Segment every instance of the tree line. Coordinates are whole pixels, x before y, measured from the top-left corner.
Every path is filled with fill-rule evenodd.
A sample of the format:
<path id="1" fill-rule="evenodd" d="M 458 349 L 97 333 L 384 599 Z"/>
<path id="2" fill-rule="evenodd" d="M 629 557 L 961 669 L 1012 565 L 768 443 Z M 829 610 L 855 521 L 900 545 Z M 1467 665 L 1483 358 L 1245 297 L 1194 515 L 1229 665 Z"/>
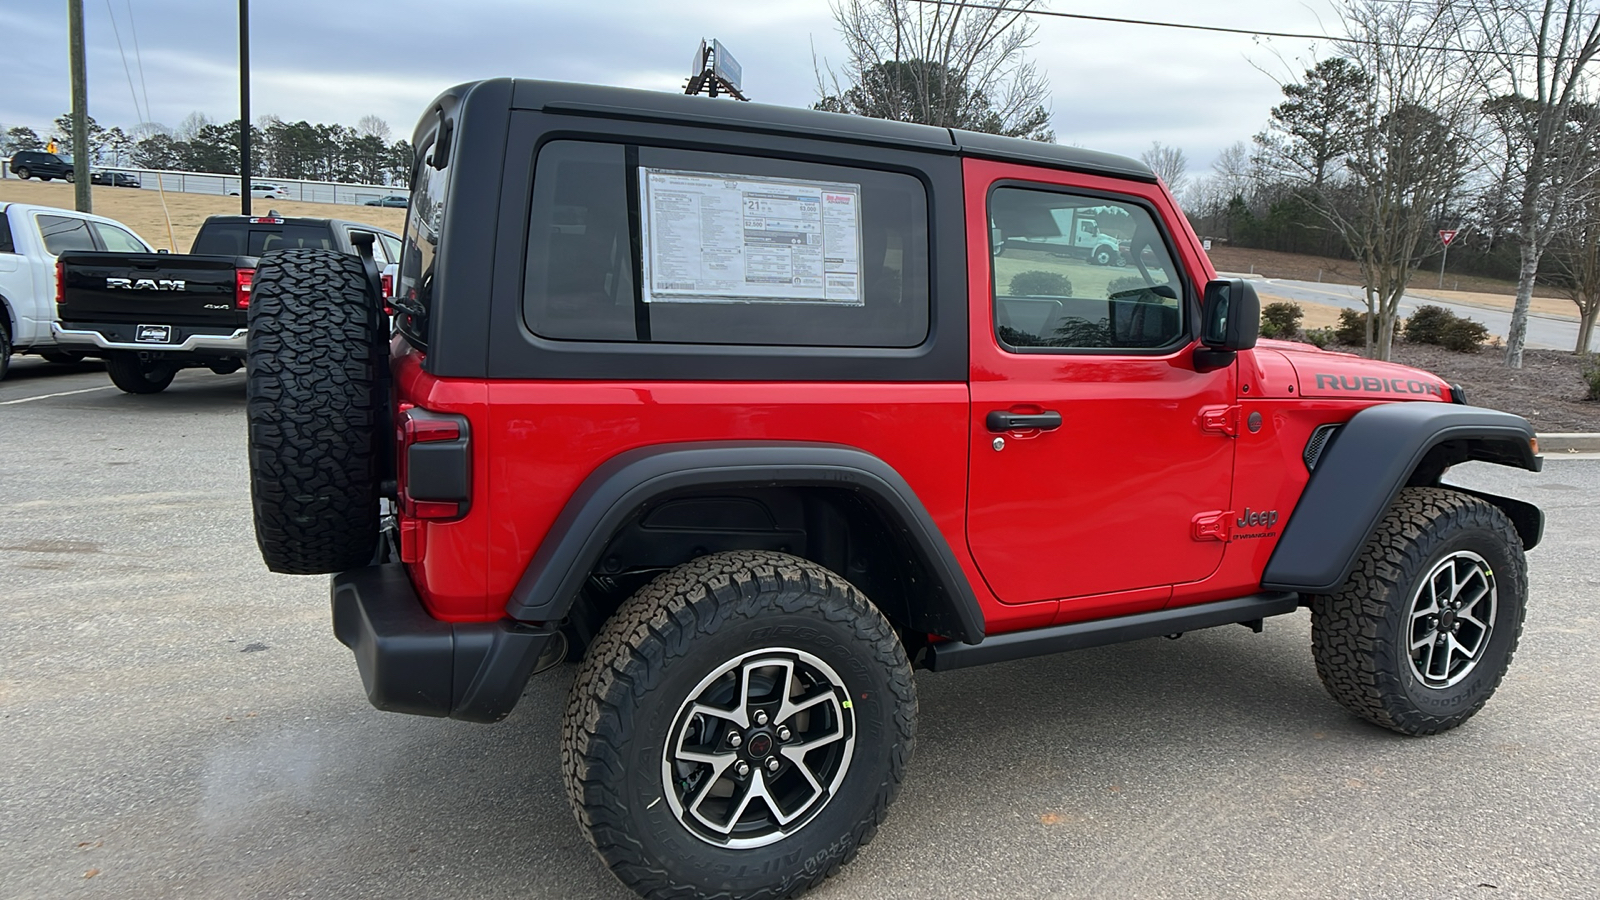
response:
<path id="1" fill-rule="evenodd" d="M 1537 281 L 1562 285 L 1580 309 L 1579 350 L 1586 352 L 1600 307 L 1600 106 L 1593 63 L 1600 48 L 1600 0 L 1333 0 L 1337 18 L 1333 52 L 1282 86 L 1283 98 L 1257 134 L 1224 150 L 1206 174 L 1192 178 L 1182 149 L 1156 142 L 1141 156 L 1179 198 L 1197 232 L 1243 246 L 1349 258 L 1357 262 L 1365 287 L 1367 354 L 1388 359 L 1402 296 L 1421 264 L 1440 258 L 1442 229 L 1459 233 L 1449 258 L 1455 270 L 1502 277 L 1517 283 L 1505 363 L 1520 368 L 1533 287 Z M 1041 0 L 996 0 L 973 7 L 904 0 L 834 0 L 833 11 L 849 55 L 840 72 L 818 67 L 818 109 L 1049 140 L 1048 84 L 1025 55 L 1035 33 L 1028 14 L 1041 10 Z"/>
<path id="2" fill-rule="evenodd" d="M 408 140 L 391 140 L 389 126 L 377 116 L 365 116 L 355 127 L 286 121 L 267 115 L 251 127 L 252 177 L 403 186 L 408 183 L 414 153 Z M 240 120 L 218 123 L 196 111 L 174 129 L 148 122 L 129 131 L 117 126 L 106 127 L 88 117 L 88 143 L 93 164 L 203 173 L 240 174 Z M 71 119 L 67 113 L 57 118 L 47 139 L 26 125 L 0 129 L 0 155 L 7 156 L 20 150 L 43 149 L 52 141 L 62 148 L 70 147 Z"/>

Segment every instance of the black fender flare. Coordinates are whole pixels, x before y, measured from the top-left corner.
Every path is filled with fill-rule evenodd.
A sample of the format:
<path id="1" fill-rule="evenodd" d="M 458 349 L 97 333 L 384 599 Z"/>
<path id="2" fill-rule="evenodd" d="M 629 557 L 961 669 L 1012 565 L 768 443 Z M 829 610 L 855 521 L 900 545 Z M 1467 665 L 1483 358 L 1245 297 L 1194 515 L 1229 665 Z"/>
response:
<path id="1" fill-rule="evenodd" d="M 1321 594 L 1337 590 L 1345 581 L 1378 522 L 1430 452 L 1449 441 L 1459 458 L 1484 460 L 1538 472 L 1544 460 L 1533 451 L 1534 429 L 1522 416 L 1463 405 L 1422 402 L 1405 402 L 1372 406 L 1355 414 L 1323 451 L 1263 573 L 1263 588 Z M 1527 548 L 1537 544 L 1542 530 L 1542 513 L 1530 503 L 1467 491 L 1503 508 L 1516 526 Z"/>
<path id="2" fill-rule="evenodd" d="M 614 532 L 643 504 L 670 492 L 699 487 L 817 486 L 855 491 L 879 508 L 906 538 L 933 582 L 925 586 L 925 604 L 941 626 L 941 635 L 975 645 L 984 637 L 984 619 L 974 592 L 949 545 L 908 483 L 882 459 L 857 448 L 833 444 L 797 442 L 709 442 L 659 445 L 625 452 L 601 464 L 581 483 L 554 522 L 507 601 L 506 611 L 513 620 L 544 623 L 564 617 Z"/>

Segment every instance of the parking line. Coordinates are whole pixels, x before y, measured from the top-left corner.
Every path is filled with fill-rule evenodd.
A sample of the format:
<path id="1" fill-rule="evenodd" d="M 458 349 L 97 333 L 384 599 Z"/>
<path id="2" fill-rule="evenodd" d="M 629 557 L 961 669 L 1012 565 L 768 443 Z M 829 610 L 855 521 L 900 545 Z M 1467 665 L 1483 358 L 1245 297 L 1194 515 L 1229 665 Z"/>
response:
<path id="1" fill-rule="evenodd" d="M 36 396 L 4 401 L 0 401 L 0 406 L 11 405 L 52 398 L 86 393 L 113 389 L 112 385 L 106 386 L 40 395 Z"/>

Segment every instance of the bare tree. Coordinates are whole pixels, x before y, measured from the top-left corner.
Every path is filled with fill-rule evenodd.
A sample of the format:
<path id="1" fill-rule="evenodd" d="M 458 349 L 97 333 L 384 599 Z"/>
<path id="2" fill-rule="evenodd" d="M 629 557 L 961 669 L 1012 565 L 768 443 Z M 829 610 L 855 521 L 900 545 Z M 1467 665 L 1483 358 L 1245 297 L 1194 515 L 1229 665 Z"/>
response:
<path id="1" fill-rule="evenodd" d="M 1462 55 L 1437 49 L 1444 42 L 1449 24 L 1440 4 L 1399 0 L 1345 0 L 1340 12 L 1348 38 L 1337 45 L 1348 61 L 1334 68 L 1325 63 L 1308 73 L 1308 82 L 1319 71 L 1359 72 L 1363 90 L 1342 92 L 1347 107 L 1329 112 L 1338 122 L 1337 155 L 1325 156 L 1326 142 L 1304 139 L 1280 141 L 1277 153 L 1263 156 L 1267 165 L 1276 162 L 1278 174 L 1291 180 L 1354 254 L 1362 275 L 1367 312 L 1366 352 L 1373 358 L 1389 358 L 1401 299 L 1433 229 L 1440 208 L 1464 177 L 1463 136 L 1470 127 L 1477 104 L 1463 86 Z M 1285 95 L 1294 98 L 1305 93 L 1305 85 L 1284 87 Z M 1281 107 L 1274 109 L 1274 117 L 1281 119 Z"/>
<path id="2" fill-rule="evenodd" d="M 1568 220 L 1547 251 L 1559 270 L 1557 278 L 1563 290 L 1578 307 L 1580 318 L 1575 353 L 1589 353 L 1596 320 L 1600 315 L 1600 194 L 1586 189 L 1581 201 L 1571 205 Z"/>
<path id="3" fill-rule="evenodd" d="M 1464 0 L 1444 5 L 1453 10 L 1455 35 L 1469 54 L 1480 89 L 1491 98 L 1487 112 L 1501 139 L 1488 146 L 1504 154 L 1499 168 L 1504 179 L 1521 187 L 1515 211 L 1519 259 L 1518 287 L 1507 340 L 1506 364 L 1520 369 L 1532 293 L 1542 257 L 1564 217 L 1566 208 L 1595 185 L 1596 156 L 1591 152 L 1600 133 L 1600 116 L 1594 113 L 1593 63 L 1600 50 L 1600 3 L 1595 0 Z"/>
<path id="4" fill-rule="evenodd" d="M 998 0 L 979 6 L 921 3 L 914 0 L 834 0 L 832 8 L 849 56 L 840 73 L 818 67 L 818 109 L 1051 141 L 1048 107 L 1048 81 L 1024 55 L 1037 30 L 1026 14 L 1043 6 L 1043 0 Z"/>
<path id="5" fill-rule="evenodd" d="M 376 115 L 369 114 L 360 118 L 357 124 L 357 130 L 361 136 L 375 138 L 386 146 L 391 142 L 391 129 L 387 122 L 382 118 Z"/>
<path id="6" fill-rule="evenodd" d="M 1224 202 L 1248 194 L 1257 175 L 1257 170 L 1249 150 L 1243 141 L 1238 141 L 1223 150 L 1213 162 L 1211 167 L 1218 191 L 1224 196 Z"/>
<path id="7" fill-rule="evenodd" d="M 1187 168 L 1188 164 L 1184 150 L 1175 146 L 1165 146 L 1155 140 L 1150 148 L 1140 155 L 1140 160 L 1150 167 L 1166 184 L 1169 190 L 1175 195 L 1182 193 L 1188 184 Z"/>

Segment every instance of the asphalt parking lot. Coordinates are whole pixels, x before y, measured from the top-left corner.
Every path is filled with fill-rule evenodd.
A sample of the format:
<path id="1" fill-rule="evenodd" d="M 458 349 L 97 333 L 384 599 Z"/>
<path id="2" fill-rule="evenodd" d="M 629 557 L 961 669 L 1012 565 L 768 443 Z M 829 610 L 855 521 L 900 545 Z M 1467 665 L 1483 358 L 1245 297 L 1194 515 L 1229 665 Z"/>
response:
<path id="1" fill-rule="evenodd" d="M 560 785 L 555 735 L 572 667 L 537 678 L 509 721 L 487 727 L 377 712 L 366 703 L 351 656 L 330 633 L 325 580 L 267 574 L 251 535 L 244 450 L 243 377 L 187 371 L 163 395 L 125 396 L 93 364 L 69 369 L 19 357 L 0 390 L 0 897 L 628 898 L 579 836 Z M 919 678 L 920 741 L 902 794 L 874 843 L 812 898 L 1232 897 L 1585 898 L 1600 896 L 1600 618 L 1600 459 L 1552 459 L 1541 476 L 1475 465 L 1452 473 L 1456 481 L 1538 502 L 1548 514 L 1546 543 L 1530 554 L 1533 594 L 1520 652 L 1498 694 L 1467 726 L 1437 738 L 1405 739 L 1355 721 L 1326 697 L 1314 673 L 1305 614 L 1270 620 L 1262 636 L 1237 627 Z"/>

